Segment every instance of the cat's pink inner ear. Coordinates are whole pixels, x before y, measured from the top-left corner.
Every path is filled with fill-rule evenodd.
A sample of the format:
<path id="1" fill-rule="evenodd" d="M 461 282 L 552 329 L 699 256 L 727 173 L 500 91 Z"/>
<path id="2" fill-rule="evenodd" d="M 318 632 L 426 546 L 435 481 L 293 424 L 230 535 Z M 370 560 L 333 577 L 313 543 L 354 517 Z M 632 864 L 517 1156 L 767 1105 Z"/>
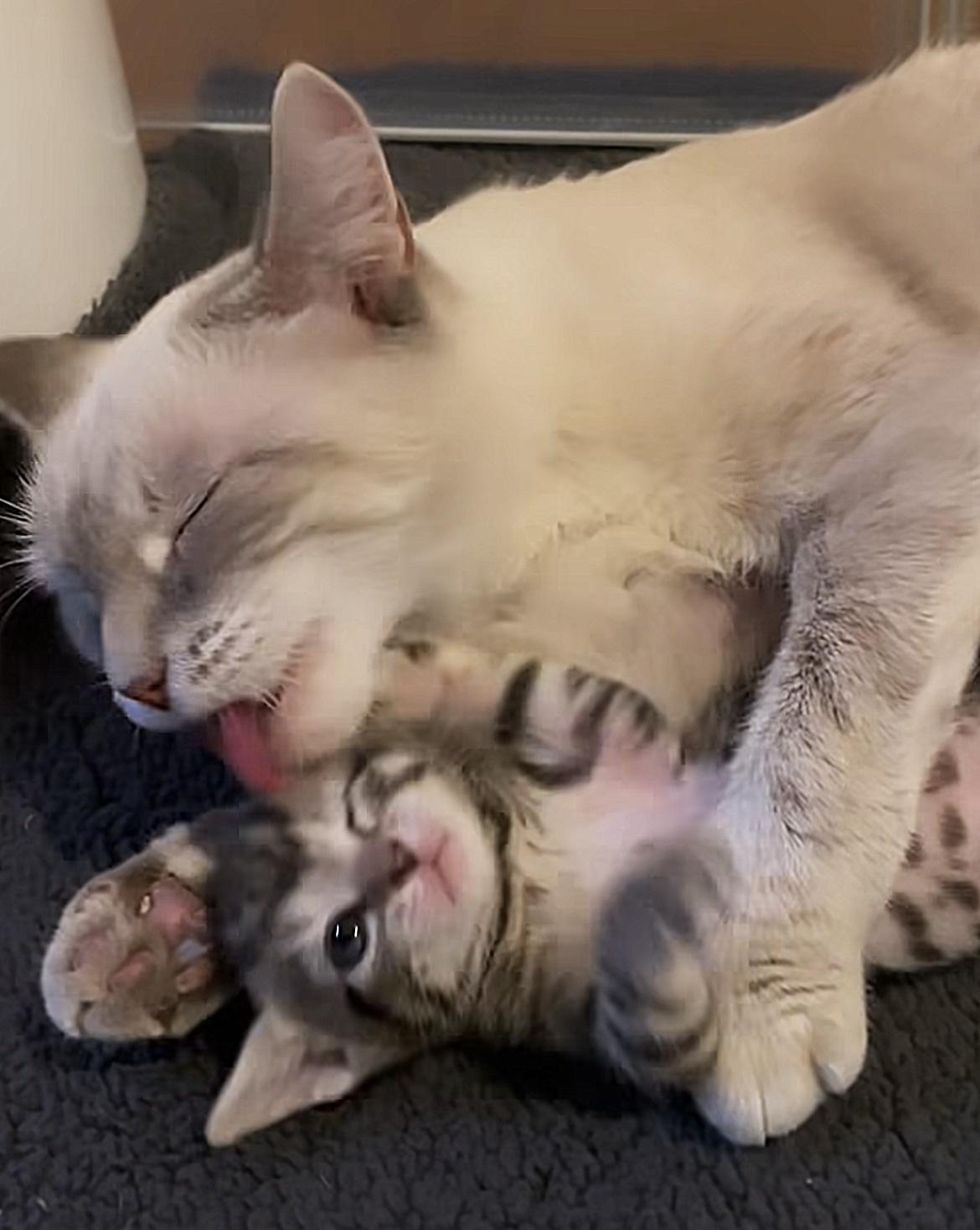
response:
<path id="1" fill-rule="evenodd" d="M 396 281 L 412 270 L 414 243 L 407 211 L 393 185 L 379 141 L 358 103 L 337 83 L 307 65 L 295 64 L 286 69 L 275 92 L 272 116 L 272 172 L 268 216 L 261 259 L 276 284 L 299 299 L 349 300 L 360 284 Z"/>

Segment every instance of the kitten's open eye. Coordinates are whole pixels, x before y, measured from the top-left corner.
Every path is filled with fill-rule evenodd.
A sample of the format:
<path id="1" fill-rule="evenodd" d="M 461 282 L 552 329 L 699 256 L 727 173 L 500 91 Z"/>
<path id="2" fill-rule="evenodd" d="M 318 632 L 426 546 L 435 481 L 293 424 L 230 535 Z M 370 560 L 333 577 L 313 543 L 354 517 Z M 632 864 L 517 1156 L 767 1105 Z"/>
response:
<path id="1" fill-rule="evenodd" d="M 355 968 L 363 958 L 368 948 L 369 932 L 365 912 L 358 906 L 336 915 L 327 925 L 324 942 L 327 955 L 331 962 L 338 971 L 345 973 Z"/>
<path id="2" fill-rule="evenodd" d="M 204 492 L 189 509 L 175 530 L 173 541 L 175 545 L 189 527 L 191 523 L 205 507 L 217 489 L 221 481 L 220 475 L 212 480 Z"/>

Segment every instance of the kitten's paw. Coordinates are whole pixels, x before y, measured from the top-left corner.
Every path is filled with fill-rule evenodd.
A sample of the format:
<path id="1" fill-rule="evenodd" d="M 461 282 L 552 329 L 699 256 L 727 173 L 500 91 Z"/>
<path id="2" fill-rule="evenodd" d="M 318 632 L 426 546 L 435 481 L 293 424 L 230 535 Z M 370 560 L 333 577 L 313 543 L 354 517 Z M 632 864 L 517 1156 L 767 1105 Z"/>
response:
<path id="1" fill-rule="evenodd" d="M 645 1090 L 665 1083 L 689 1085 L 714 1065 L 719 1037 L 714 981 L 706 961 L 706 939 L 716 932 L 731 888 L 731 862 L 726 847 L 703 836 L 650 852 L 611 892 L 599 921 L 596 978 L 592 1028 L 596 1047 L 607 1063 L 627 1079 Z"/>
<path id="2" fill-rule="evenodd" d="M 762 949 L 764 956 L 755 954 L 726 972 L 736 976 L 729 994 L 719 1001 L 719 1041 L 714 1066 L 693 1091 L 702 1113 L 725 1137 L 738 1144 L 757 1145 L 792 1131 L 809 1118 L 827 1094 L 843 1094 L 859 1076 L 866 1056 L 867 1032 L 863 966 L 858 945 L 807 944 L 803 960 L 776 945 Z"/>
<path id="3" fill-rule="evenodd" d="M 220 1005 L 233 988 L 213 953 L 205 906 L 200 896 L 160 855 L 159 846 L 88 882 L 67 906 L 42 962 L 41 990 L 50 1019 L 69 1036 L 119 1040 L 183 1035 Z"/>

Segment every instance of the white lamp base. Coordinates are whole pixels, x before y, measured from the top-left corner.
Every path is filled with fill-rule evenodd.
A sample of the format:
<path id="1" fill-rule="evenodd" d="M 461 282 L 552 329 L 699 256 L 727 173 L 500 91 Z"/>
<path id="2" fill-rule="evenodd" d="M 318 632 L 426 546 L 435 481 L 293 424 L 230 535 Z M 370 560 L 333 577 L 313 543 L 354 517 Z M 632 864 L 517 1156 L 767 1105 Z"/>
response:
<path id="1" fill-rule="evenodd" d="M 0 335 L 70 331 L 113 276 L 138 236 L 145 203 L 146 179 L 114 35 L 104 0 L 0 0 Z"/>

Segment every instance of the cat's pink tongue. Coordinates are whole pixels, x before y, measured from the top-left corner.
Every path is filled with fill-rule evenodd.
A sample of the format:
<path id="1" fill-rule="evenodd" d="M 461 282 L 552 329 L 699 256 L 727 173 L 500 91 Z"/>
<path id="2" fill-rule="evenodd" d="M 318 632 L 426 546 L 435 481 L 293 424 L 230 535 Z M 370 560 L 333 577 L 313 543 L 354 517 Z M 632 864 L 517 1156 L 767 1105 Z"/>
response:
<path id="1" fill-rule="evenodd" d="M 284 772 L 272 746 L 268 724 L 268 710 L 252 702 L 243 701 L 228 705 L 216 715 L 211 741 L 213 749 L 246 787 L 260 793 L 272 793 L 282 788 L 284 781 Z"/>

